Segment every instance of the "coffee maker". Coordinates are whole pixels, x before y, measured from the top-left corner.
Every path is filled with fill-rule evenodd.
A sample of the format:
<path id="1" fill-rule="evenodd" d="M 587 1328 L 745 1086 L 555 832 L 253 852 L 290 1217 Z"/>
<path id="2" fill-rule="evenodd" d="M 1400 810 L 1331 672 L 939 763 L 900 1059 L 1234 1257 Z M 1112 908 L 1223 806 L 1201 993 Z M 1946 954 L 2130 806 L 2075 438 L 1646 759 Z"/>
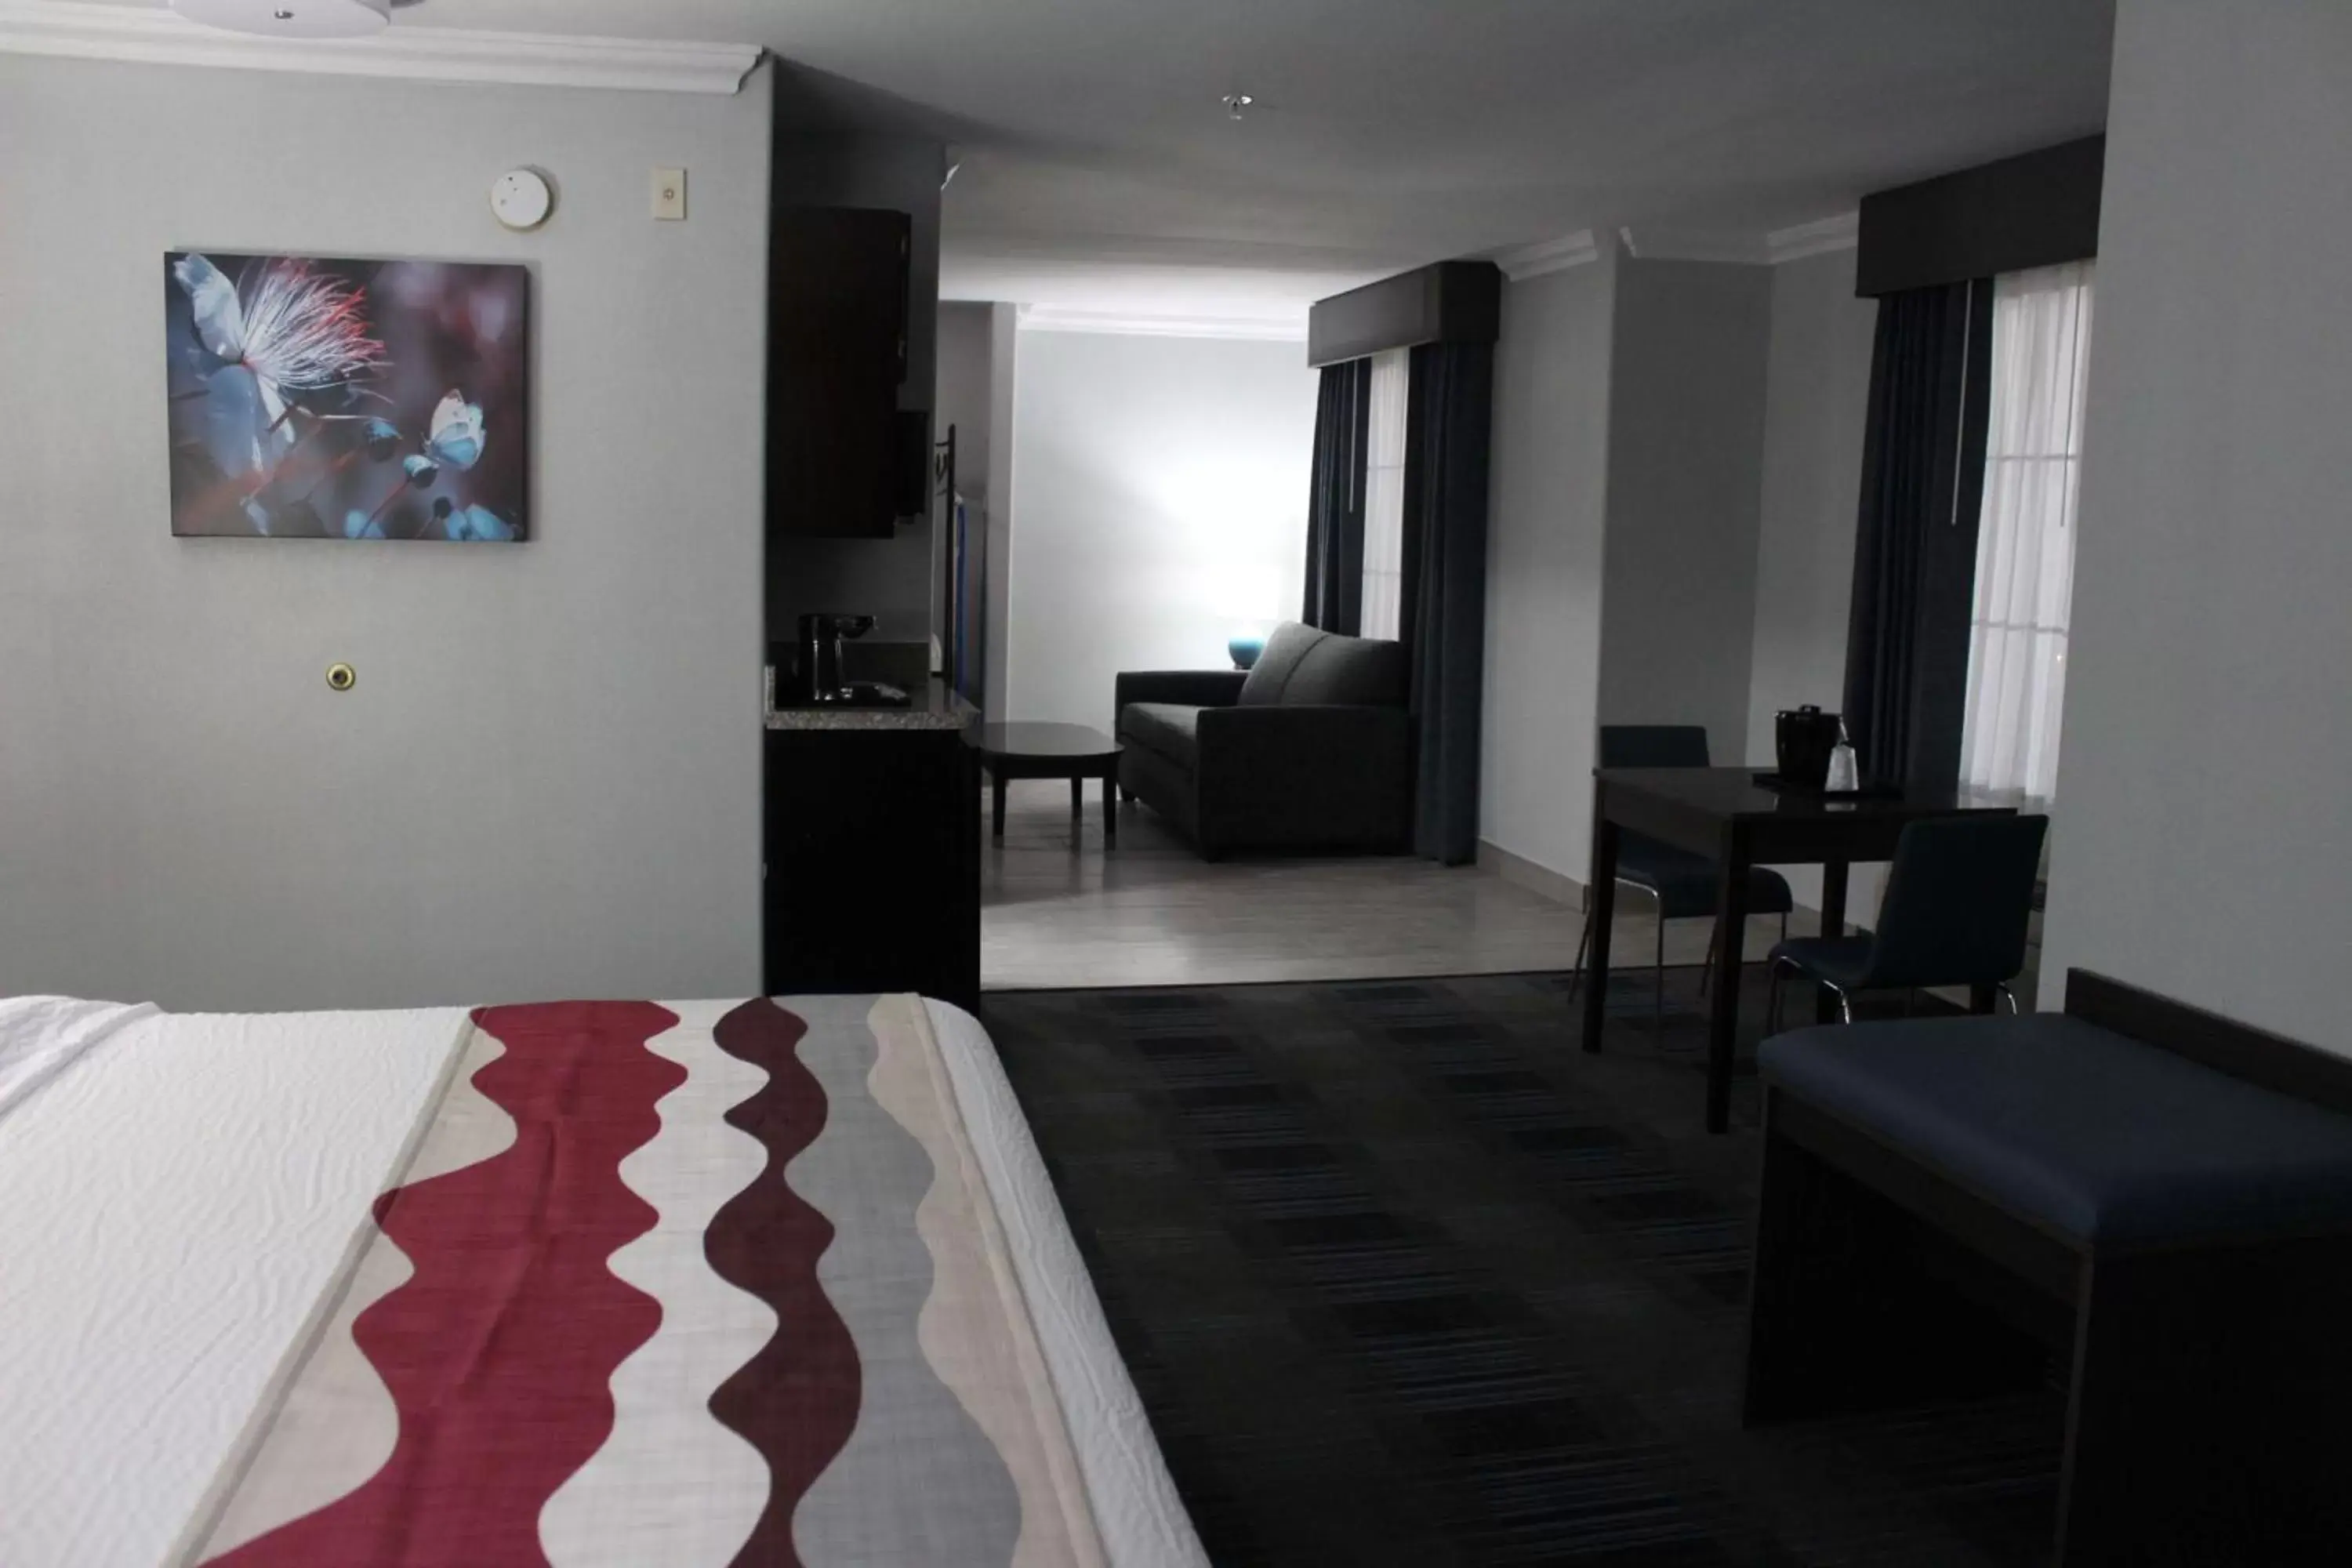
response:
<path id="1" fill-rule="evenodd" d="M 1823 712 L 1818 706 L 1807 705 L 1776 714 L 1776 747 L 1780 776 L 1788 784 L 1808 790 L 1821 790 L 1827 784 L 1832 756 L 1843 739 L 1843 723 L 1840 715 Z"/>
<path id="2" fill-rule="evenodd" d="M 797 658 L 799 667 L 798 695 L 811 706 L 889 708 L 909 706 L 910 700 L 905 690 L 880 683 L 850 681 L 844 678 L 844 644 L 874 631 L 877 623 L 874 616 L 835 613 L 803 614 L 798 620 Z"/>

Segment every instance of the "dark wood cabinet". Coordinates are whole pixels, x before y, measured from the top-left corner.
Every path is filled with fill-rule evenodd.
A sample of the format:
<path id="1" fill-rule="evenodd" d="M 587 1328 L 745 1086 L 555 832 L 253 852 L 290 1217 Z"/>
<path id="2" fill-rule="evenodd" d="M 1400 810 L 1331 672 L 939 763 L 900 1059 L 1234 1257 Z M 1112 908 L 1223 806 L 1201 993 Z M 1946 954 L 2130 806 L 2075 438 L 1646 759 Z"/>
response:
<path id="1" fill-rule="evenodd" d="M 773 215 L 770 274 L 768 526 L 772 534 L 814 537 L 890 537 L 898 519 L 894 465 L 899 448 L 898 397 L 908 371 L 910 321 L 909 271 L 911 217 L 903 212 L 857 208 L 779 207 Z"/>
<path id="2" fill-rule="evenodd" d="M 981 793 L 974 755 L 958 730 L 769 730 L 766 739 L 765 989 L 769 994 L 915 992 L 974 1009 L 980 991 Z"/>

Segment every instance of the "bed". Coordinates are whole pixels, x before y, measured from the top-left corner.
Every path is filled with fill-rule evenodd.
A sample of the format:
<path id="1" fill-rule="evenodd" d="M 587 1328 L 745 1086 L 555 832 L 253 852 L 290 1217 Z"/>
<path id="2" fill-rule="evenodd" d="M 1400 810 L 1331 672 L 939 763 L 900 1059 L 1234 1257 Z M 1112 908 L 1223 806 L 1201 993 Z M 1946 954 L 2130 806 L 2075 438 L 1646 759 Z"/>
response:
<path id="1" fill-rule="evenodd" d="M 465 1010 L 226 1016 L 37 997 L 0 1003 L 0 1560 L 25 1568 L 336 1563 L 341 1568 L 856 1563 L 1181 1568 L 1204 1563 L 990 1041 L 967 1014 L 906 996 L 680 1004 L 607 1002 Z"/>

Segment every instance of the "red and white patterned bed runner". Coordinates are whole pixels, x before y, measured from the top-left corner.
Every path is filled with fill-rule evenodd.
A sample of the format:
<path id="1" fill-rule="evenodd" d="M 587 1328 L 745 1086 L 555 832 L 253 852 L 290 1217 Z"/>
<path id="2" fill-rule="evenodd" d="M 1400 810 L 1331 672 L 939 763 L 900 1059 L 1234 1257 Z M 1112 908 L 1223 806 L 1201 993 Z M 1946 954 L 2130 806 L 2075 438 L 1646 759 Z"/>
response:
<path id="1" fill-rule="evenodd" d="M 184 1561 L 239 1568 L 576 1568 L 878 1563 L 1093 1568 L 1103 1556 L 1061 1413 L 926 1015 L 914 1000 L 831 998 L 672 1010 L 639 1002 L 484 1009 L 394 1187 L 384 1194 L 190 1537 Z"/>

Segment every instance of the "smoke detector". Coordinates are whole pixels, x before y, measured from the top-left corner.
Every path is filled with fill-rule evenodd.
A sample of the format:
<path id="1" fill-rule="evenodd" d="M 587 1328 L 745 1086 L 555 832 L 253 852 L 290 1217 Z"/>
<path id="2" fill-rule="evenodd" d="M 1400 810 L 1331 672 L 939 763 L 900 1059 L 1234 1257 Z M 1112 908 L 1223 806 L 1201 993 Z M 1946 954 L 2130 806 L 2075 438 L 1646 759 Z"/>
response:
<path id="1" fill-rule="evenodd" d="M 204 25 L 243 33 L 289 38 L 310 39 L 365 37 L 382 31 L 388 26 L 394 0 L 171 0 L 172 8 L 182 16 Z"/>

